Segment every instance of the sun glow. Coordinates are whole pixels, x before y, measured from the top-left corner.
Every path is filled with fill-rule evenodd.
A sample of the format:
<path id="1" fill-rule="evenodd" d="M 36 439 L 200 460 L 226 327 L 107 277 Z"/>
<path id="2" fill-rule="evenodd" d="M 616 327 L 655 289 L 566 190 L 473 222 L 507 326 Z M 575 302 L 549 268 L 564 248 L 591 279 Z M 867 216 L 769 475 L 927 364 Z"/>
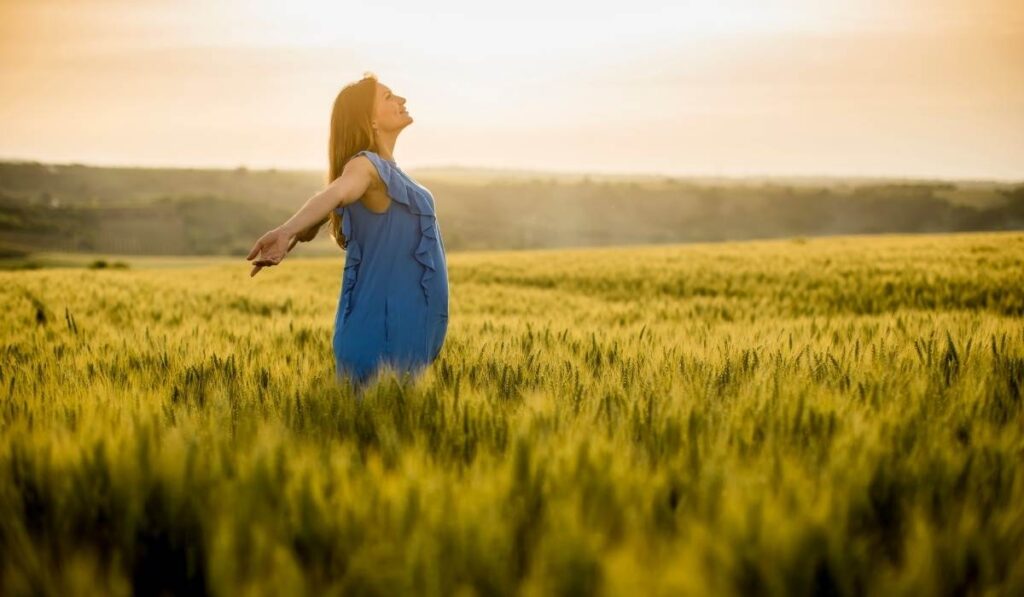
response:
<path id="1" fill-rule="evenodd" d="M 408 165 L 447 164 L 678 173 L 799 173 L 1020 176 L 1024 141 L 1012 131 L 1024 129 L 1024 7 L 1012 0 L 857 0 L 823 3 L 808 0 L 636 1 L 553 2 L 537 0 L 491 5 L 452 0 L 428 3 L 246 2 L 67 0 L 0 2 L 0 127 L 0 157 L 92 162 L 231 166 L 322 167 L 328 106 L 340 87 L 370 69 L 406 98 L 416 121 L 403 135 L 399 152 Z"/>

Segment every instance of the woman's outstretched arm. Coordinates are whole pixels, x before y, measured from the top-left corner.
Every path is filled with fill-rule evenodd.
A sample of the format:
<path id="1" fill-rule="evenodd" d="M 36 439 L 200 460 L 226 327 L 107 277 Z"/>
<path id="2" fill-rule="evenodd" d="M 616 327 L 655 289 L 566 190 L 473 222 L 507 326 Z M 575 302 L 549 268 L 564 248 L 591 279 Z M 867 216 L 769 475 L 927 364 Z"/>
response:
<path id="1" fill-rule="evenodd" d="M 283 224 L 269 231 L 258 239 L 246 259 L 251 261 L 255 259 L 250 276 L 254 276 L 263 267 L 278 265 L 294 244 L 294 240 L 303 232 L 326 219 L 331 211 L 337 207 L 351 204 L 364 195 L 372 181 L 374 165 L 364 156 L 357 156 L 346 164 L 340 176 L 311 198 L 290 218 Z"/>
<path id="2" fill-rule="evenodd" d="M 372 180 L 369 168 L 373 167 L 368 158 L 359 155 L 346 164 L 341 175 L 322 190 L 307 200 L 305 204 L 288 220 L 280 226 L 284 231 L 293 235 L 325 221 L 332 210 L 340 206 L 351 204 L 364 195 Z"/>

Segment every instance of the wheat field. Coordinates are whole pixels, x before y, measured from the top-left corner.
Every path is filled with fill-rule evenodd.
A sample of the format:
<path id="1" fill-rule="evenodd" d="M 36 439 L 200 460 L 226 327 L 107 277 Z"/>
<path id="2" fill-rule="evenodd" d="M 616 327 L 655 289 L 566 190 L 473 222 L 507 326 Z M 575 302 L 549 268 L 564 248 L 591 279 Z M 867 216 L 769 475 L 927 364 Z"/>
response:
<path id="1" fill-rule="evenodd" d="M 331 334 L 344 259 L 290 259 L 250 280 L 245 260 L 155 269 L 50 269 L 0 273 L 0 594 L 407 595 L 843 595 L 1024 594 L 1024 233 L 800 239 L 719 244 L 449 254 L 451 322 L 442 355 L 422 377 L 409 381 L 385 372 L 360 401 L 334 379 Z"/>

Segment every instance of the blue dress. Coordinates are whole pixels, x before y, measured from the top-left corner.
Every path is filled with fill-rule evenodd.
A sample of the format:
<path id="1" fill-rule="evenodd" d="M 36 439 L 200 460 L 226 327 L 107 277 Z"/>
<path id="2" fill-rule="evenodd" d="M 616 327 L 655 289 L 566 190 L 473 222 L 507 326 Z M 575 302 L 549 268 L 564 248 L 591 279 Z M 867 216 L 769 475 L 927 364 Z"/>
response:
<path id="1" fill-rule="evenodd" d="M 432 194 L 393 163 L 366 149 L 354 155 L 365 155 L 375 166 L 391 200 L 388 210 L 382 214 L 368 210 L 360 200 L 334 210 L 342 216 L 341 230 L 347 240 L 346 257 L 333 337 L 336 371 L 339 381 L 346 376 L 362 388 L 385 362 L 400 373 L 416 374 L 436 359 L 443 345 L 447 333 L 449 297 L 446 258 Z"/>

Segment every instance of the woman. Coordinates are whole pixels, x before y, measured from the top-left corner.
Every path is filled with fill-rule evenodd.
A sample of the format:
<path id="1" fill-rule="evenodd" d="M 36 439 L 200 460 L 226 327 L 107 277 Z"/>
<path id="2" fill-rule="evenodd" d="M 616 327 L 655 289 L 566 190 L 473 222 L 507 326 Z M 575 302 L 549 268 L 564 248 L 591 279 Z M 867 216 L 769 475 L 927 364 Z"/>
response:
<path id="1" fill-rule="evenodd" d="M 378 81 L 373 73 L 365 73 L 362 79 L 343 88 L 335 99 L 331 119 L 328 186 L 312 197 L 285 223 L 261 236 L 247 257 L 252 264 L 251 277 L 263 268 L 278 265 L 297 241 L 311 241 L 328 219 L 331 236 L 347 253 L 334 327 L 333 346 L 338 378 L 348 377 L 361 391 L 384 363 L 393 367 L 400 374 L 415 374 L 434 361 L 442 348 L 448 325 L 448 281 L 446 259 L 432 194 L 400 169 L 393 157 L 396 138 L 413 120 L 404 107 L 406 100 Z"/>

